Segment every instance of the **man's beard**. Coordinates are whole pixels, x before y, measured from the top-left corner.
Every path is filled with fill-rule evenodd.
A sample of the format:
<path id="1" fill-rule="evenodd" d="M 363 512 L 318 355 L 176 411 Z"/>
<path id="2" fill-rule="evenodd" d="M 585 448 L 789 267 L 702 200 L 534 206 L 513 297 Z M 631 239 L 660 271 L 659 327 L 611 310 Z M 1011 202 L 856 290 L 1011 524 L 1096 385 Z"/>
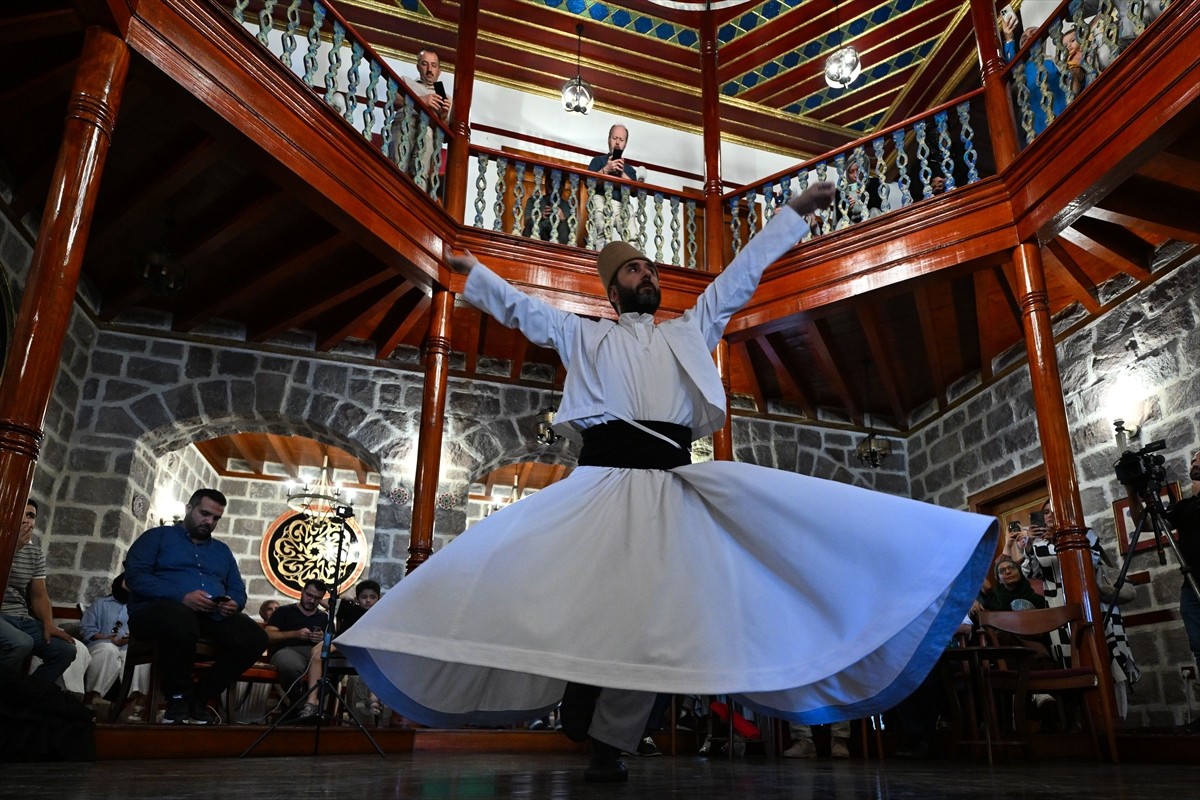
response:
<path id="1" fill-rule="evenodd" d="M 661 292 L 651 284 L 645 283 L 636 288 L 628 289 L 622 286 L 617 286 L 619 308 L 621 313 L 643 313 L 653 315 L 658 310 L 661 300 Z"/>

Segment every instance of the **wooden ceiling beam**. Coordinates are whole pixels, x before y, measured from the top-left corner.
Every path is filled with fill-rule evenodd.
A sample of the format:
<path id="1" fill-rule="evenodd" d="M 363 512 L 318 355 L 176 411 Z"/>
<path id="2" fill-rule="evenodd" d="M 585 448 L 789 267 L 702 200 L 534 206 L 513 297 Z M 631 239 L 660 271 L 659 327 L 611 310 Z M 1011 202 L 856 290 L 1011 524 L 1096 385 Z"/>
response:
<path id="1" fill-rule="evenodd" d="M 801 382 L 802 371 L 797 364 L 794 356 L 781 335 L 777 333 L 765 336 L 757 337 L 756 341 L 763 354 L 771 363 L 781 384 L 788 391 L 782 392 L 785 398 L 793 399 L 800 407 L 805 417 L 815 419 L 817 415 L 815 407 L 811 399 L 811 393 Z"/>
<path id="2" fill-rule="evenodd" d="M 1063 230 L 1059 235 L 1059 239 L 1076 246 L 1085 251 L 1114 271 L 1123 273 L 1139 282 L 1145 282 L 1151 280 L 1151 273 L 1148 266 L 1128 260 L 1121 255 L 1109 249 L 1103 244 L 1095 240 L 1072 226 Z"/>
<path id="3" fill-rule="evenodd" d="M 1084 216 L 1103 220 L 1127 227 L 1136 227 L 1158 236 L 1176 239 L 1194 244 L 1200 244 L 1200 222 L 1193 228 L 1183 228 L 1166 223 L 1160 220 L 1148 220 L 1098 206 L 1094 206 L 1084 212 Z"/>
<path id="4" fill-rule="evenodd" d="M 407 294 L 395 306 L 392 313 L 385 318 L 385 323 L 391 323 L 391 330 L 381 339 L 381 343 L 377 350 L 376 357 L 381 360 L 387 360 L 420 320 L 431 305 L 431 297 L 418 290 Z M 378 334 L 383 334 L 384 328 L 382 323 Z"/>
<path id="5" fill-rule="evenodd" d="M 22 14 L 0 20 L 0 46 L 7 47 L 24 42 L 35 41 L 66 34 L 79 32 L 83 28 L 78 12 L 72 7 L 42 12 Z"/>
<path id="6" fill-rule="evenodd" d="M 531 462 L 523 462 L 516 466 L 516 478 L 514 483 L 513 501 L 523 497 L 525 492 L 529 485 L 535 465 Z"/>
<path id="7" fill-rule="evenodd" d="M 1155 252 L 1154 246 L 1128 228 L 1114 223 L 1086 216 L 1082 216 L 1072 223 L 1071 228 L 1086 236 L 1104 248 L 1127 261 L 1145 269 L 1148 275 L 1151 269 Z"/>
<path id="8" fill-rule="evenodd" d="M 509 355 L 510 359 L 510 378 L 517 381 L 520 377 L 526 360 L 528 350 L 530 345 L 528 340 L 525 336 L 518 333 L 514 337 L 512 349 Z"/>
<path id="9" fill-rule="evenodd" d="M 155 172 L 151 180 L 138 181 L 122 192 L 121 202 L 108 208 L 106 213 L 97 221 L 97 229 L 89 244 L 89 253 L 102 260 L 115 248 L 123 249 L 122 258 L 128 258 L 127 241 L 129 230 L 145 223 L 147 219 L 159 218 L 164 226 L 159 236 L 166 246 L 178 245 L 179 232 L 169 229 L 171 199 L 195 179 L 213 168 L 222 158 L 222 149 L 207 137 L 188 149 L 182 142 L 178 157 Z"/>
<path id="10" fill-rule="evenodd" d="M 244 461 L 249 465 L 252 472 L 260 474 L 264 472 L 265 459 L 254 453 L 248 445 L 247 440 L 240 435 L 235 434 L 227 437 L 240 459 Z"/>
<path id="11" fill-rule="evenodd" d="M 239 285 L 226 287 L 221 291 L 200 291 L 195 294 L 212 299 L 206 304 L 192 307 L 187 316 L 176 317 L 175 330 L 189 331 L 229 309 L 248 304 L 256 298 L 274 291 L 310 269 L 315 264 L 331 256 L 350 241 L 340 231 L 321 241 L 301 243 L 292 253 L 281 256 L 280 260 L 263 265 L 256 273 Z"/>
<path id="12" fill-rule="evenodd" d="M 947 405 L 946 388 L 940 344 L 943 338 L 939 329 L 939 321 L 935 316 L 928 288 L 924 286 L 918 286 L 914 293 L 931 381 L 933 392 L 939 411 L 944 411 Z"/>
<path id="13" fill-rule="evenodd" d="M 1200 216 L 1195 212 L 1200 206 L 1200 192 L 1189 190 L 1165 181 L 1133 175 L 1106 196 L 1097 201 L 1096 206 L 1102 209 L 1119 213 L 1147 223 L 1190 232 L 1192 236 L 1200 233 Z"/>
<path id="14" fill-rule="evenodd" d="M 345 340 L 355 329 L 363 318 L 371 319 L 383 314 L 407 291 L 412 288 L 412 284 L 396 275 L 397 284 L 391 288 L 382 287 L 383 296 L 374 297 L 370 294 L 364 293 L 352 299 L 335 310 L 340 322 L 333 320 L 334 329 L 323 335 L 317 336 L 316 351 L 327 352 Z"/>
<path id="15" fill-rule="evenodd" d="M 297 481 L 301 480 L 299 472 L 299 461 L 296 457 L 286 437 L 268 433 L 266 437 L 267 445 L 275 455 L 278 462 L 283 465 L 285 471 L 292 479 Z"/>
<path id="16" fill-rule="evenodd" d="M 1097 287 L 1078 262 L 1056 238 L 1047 243 L 1046 247 L 1051 252 L 1061 268 L 1058 276 L 1069 293 L 1092 315 L 1100 313 L 1101 307 Z"/>
<path id="17" fill-rule="evenodd" d="M 878 308 L 873 302 L 863 299 L 857 309 L 859 321 L 864 331 L 870 353 L 893 415 L 897 428 L 904 428 L 907 421 L 907 414 L 903 401 L 903 397 L 908 387 L 901 387 L 903 379 L 901 371 L 896 368 L 897 363 L 889 351 L 883 325 Z"/>
<path id="18" fill-rule="evenodd" d="M 756 409 L 761 413 L 765 413 L 767 409 L 766 399 L 754 368 L 753 361 L 746 346 L 746 342 L 730 342 L 729 346 L 731 386 L 733 382 L 732 377 L 735 367 L 744 375 L 745 386 L 755 403 Z"/>
<path id="19" fill-rule="evenodd" d="M 997 343 L 996 329 L 992 322 L 990 295 L 991 293 L 992 271 L 984 269 L 973 273 L 973 289 L 976 312 L 977 332 L 980 354 L 980 364 L 981 380 L 985 383 L 991 380 L 993 373 L 993 362 L 1000 349 Z"/>
<path id="20" fill-rule="evenodd" d="M 0 92 L 0 101 L 6 109 L 28 109 L 34 107 L 50 98 L 65 97 L 71 88 L 79 65 L 78 59 L 74 59 L 39 74 L 20 84 L 11 86 Z"/>
<path id="21" fill-rule="evenodd" d="M 844 370 L 844 361 L 836 351 L 833 342 L 833 335 L 826 320 L 808 318 L 806 325 L 806 332 L 813 349 L 813 354 L 818 365 L 845 408 L 851 421 L 857 425 L 863 425 L 863 410 L 859 401 L 852 390 L 851 384 Z"/>
<path id="22" fill-rule="evenodd" d="M 388 271 L 380 271 L 345 286 L 341 290 L 322 296 L 319 300 L 286 309 L 283 315 L 259 325 L 248 331 L 248 341 L 262 342 L 289 330 L 303 326 L 306 322 L 359 296 L 374 289 L 385 282 L 395 279 L 395 274 Z"/>

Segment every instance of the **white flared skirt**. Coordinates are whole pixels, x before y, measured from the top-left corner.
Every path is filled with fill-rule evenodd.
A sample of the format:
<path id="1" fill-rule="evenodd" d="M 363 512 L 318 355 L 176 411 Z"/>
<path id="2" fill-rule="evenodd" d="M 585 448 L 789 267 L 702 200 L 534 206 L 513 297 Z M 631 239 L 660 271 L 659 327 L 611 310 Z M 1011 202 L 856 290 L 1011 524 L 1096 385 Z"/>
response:
<path id="1" fill-rule="evenodd" d="M 558 703 L 567 680 L 604 687 L 671 693 L 730 695 L 759 711 L 797 722 L 820 723 L 877 714 L 907 696 L 926 676 L 976 597 L 996 544 L 996 520 L 816 478 L 735 462 L 714 461 L 663 471 L 579 466 L 568 478 L 501 510 L 471 527 L 395 586 L 337 642 L 375 693 L 401 714 L 425 725 L 509 724 L 541 717 Z"/>

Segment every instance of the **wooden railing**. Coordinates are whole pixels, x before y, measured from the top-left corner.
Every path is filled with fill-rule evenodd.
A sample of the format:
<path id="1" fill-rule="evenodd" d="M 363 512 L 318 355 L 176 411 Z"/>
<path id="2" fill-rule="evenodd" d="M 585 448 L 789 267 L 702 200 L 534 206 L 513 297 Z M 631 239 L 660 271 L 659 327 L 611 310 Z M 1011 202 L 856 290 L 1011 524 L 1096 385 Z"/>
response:
<path id="1" fill-rule="evenodd" d="M 345 122 L 353 127 L 435 202 L 440 202 L 442 187 L 441 151 L 451 135 L 448 127 L 436 116 L 429 113 L 427 107 L 331 4 L 317 0 L 291 0 L 287 4 L 273 0 L 224 0 L 219 4 L 312 91 L 316 91 Z"/>
<path id="2" fill-rule="evenodd" d="M 813 182 L 834 181 L 839 186 L 833 207 L 809 216 L 810 232 L 806 238 L 855 225 L 922 200 L 938 196 L 993 174 L 986 127 L 977 131 L 971 119 L 972 108 L 983 109 L 978 100 L 981 89 L 835 151 L 776 174 L 759 183 L 728 192 L 722 202 L 729 208 L 728 231 L 734 254 L 755 235 L 793 195 L 801 193 Z M 981 176 L 979 142 L 984 145 L 983 159 L 988 168 Z"/>
<path id="3" fill-rule="evenodd" d="M 678 191 L 596 173 L 584 169 L 472 145 L 473 166 L 470 179 L 475 189 L 466 221 L 474 226 L 539 240 L 596 249 L 615 239 L 627 240 L 658 262 L 695 270 L 698 262 L 697 227 L 698 196 L 686 196 Z"/>

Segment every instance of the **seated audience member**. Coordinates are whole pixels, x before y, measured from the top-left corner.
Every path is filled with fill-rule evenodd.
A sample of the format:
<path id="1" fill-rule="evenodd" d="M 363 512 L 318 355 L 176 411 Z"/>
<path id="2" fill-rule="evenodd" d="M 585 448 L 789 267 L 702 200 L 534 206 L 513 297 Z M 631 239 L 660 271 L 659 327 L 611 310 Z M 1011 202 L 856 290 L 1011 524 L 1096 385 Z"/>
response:
<path id="1" fill-rule="evenodd" d="M 377 581 L 366 579 L 357 584 L 353 600 L 344 600 L 338 603 L 335 620 L 335 626 L 339 634 L 344 632 L 360 619 L 381 598 L 381 587 Z M 385 708 L 379 699 L 357 675 L 351 677 L 347 689 L 351 704 L 360 709 L 367 711 L 376 718 L 385 719 Z M 310 666 L 309 685 L 315 685 L 320 677 L 320 663 L 316 662 Z"/>
<path id="2" fill-rule="evenodd" d="M 942 176 L 935 176 L 931 178 L 930 186 L 931 194 L 935 196 L 945 193 L 946 189 L 946 179 Z"/>
<path id="3" fill-rule="evenodd" d="M 279 600 L 269 599 L 261 603 L 258 611 L 260 619 L 264 625 L 269 622 L 272 615 L 280 606 Z"/>
<path id="4" fill-rule="evenodd" d="M 834 206 L 839 219 L 834 228 L 839 228 L 851 223 L 857 223 L 879 214 L 879 195 L 880 183 L 877 177 L 869 176 L 864 177 L 861 163 L 856 158 L 849 158 L 846 162 L 842 178 L 838 183 L 836 200 Z"/>
<path id="5" fill-rule="evenodd" d="M 786 758 L 808 759 L 817 757 L 817 752 L 813 738 L 811 726 L 804 724 L 793 724 L 791 727 L 793 744 L 781 754 Z M 850 722 L 842 720 L 831 724 L 831 758 L 850 758 L 849 741 L 851 733 Z"/>
<path id="6" fill-rule="evenodd" d="M 129 638 L 128 613 L 127 605 L 129 594 L 123 573 L 113 579 L 110 595 L 96 600 L 84 611 L 81 623 L 81 635 L 91 655 L 91 660 L 85 675 L 85 703 L 93 703 L 96 699 L 107 695 L 120 684 L 123 674 Z M 150 664 L 142 664 L 135 669 L 129 700 L 134 718 L 143 712 L 145 697 L 149 684 Z"/>
<path id="7" fill-rule="evenodd" d="M 329 615 L 320 607 L 328 589 L 322 580 L 310 579 L 304 585 L 298 603 L 283 605 L 274 612 L 265 630 L 269 639 L 271 651 L 271 662 L 279 671 L 281 688 L 298 711 L 295 721 L 313 721 L 319 713 L 316 693 L 312 691 L 316 682 L 305 681 L 301 688 L 301 681 L 310 674 L 310 666 L 318 657 Z M 303 705 L 299 705 L 299 697 L 303 697 Z"/>
<path id="8" fill-rule="evenodd" d="M 126 583 L 131 593 L 128 605 L 130 630 L 134 637 L 158 642 L 159 668 L 168 705 L 162 721 L 168 724 L 206 724 L 210 721 L 206 701 L 227 689 L 259 656 L 267 646 L 267 635 L 259 625 L 241 611 L 246 601 L 245 585 L 230 547 L 211 536 L 228 505 L 224 495 L 215 489 L 200 489 L 190 496 L 182 523 L 148 529 L 130 547 L 126 560 Z M 197 642 L 203 637 L 214 642 L 219 648 L 212 665 L 192 682 Z"/>
<path id="9" fill-rule="evenodd" d="M 32 541 L 39 508 L 35 501 L 29 500 L 21 520 L 11 567 L 0 608 L 0 674 L 0 679 L 10 679 L 20 673 L 26 659 L 33 655 L 41 661 L 32 674 L 49 683 L 59 683 L 64 673 L 77 656 L 75 639 L 56 625 L 46 585 L 46 561 L 44 551 Z"/>
<path id="10" fill-rule="evenodd" d="M 533 195 L 526 199 L 523 212 L 523 222 L 522 236 L 539 239 L 543 241 L 556 241 L 561 244 L 569 244 L 571 239 L 570 207 L 567 201 L 560 199 L 556 205 L 551 195 L 541 195 L 540 216 L 536 221 L 536 236 L 535 232 L 535 208 Z"/>
<path id="11" fill-rule="evenodd" d="M 992 611 L 1025 610 L 1031 608 L 1047 608 L 1046 599 L 1038 594 L 1022 572 L 1017 562 L 1008 556 L 1001 556 L 996 562 L 994 570 L 997 584 L 989 591 L 984 593 L 981 602 L 976 601 L 981 608 Z"/>

